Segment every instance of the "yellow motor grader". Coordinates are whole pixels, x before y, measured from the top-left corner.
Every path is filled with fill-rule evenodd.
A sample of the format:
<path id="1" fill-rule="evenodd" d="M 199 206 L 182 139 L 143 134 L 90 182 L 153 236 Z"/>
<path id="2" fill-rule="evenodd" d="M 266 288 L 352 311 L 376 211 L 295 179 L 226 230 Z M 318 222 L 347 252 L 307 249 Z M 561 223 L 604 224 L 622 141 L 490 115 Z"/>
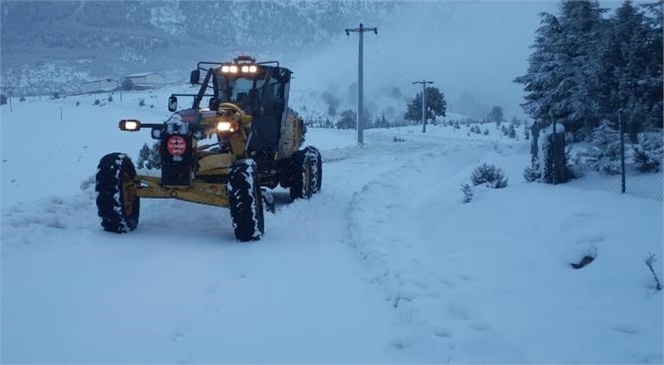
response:
<path id="1" fill-rule="evenodd" d="M 97 207 L 103 230 L 126 234 L 138 226 L 141 198 L 169 198 L 229 208 L 235 236 L 240 241 L 259 240 L 264 232 L 264 204 L 273 209 L 274 200 L 268 190 L 280 186 L 289 189 L 291 200 L 302 198 L 307 199 L 320 191 L 322 180 L 322 162 L 320 152 L 311 145 L 300 150 L 306 130 L 301 118 L 288 107 L 289 88 L 292 72 L 275 61 L 259 62 L 249 56 L 241 56 L 230 62 L 199 62 L 190 75 L 190 84 L 200 86 L 197 94 L 172 94 L 168 101 L 168 108 L 173 114 L 162 123 L 144 123 L 135 119 L 124 119 L 119 122 L 120 130 L 132 132 L 150 128 L 152 138 L 159 141 L 159 153 L 161 160 L 161 176 L 138 176 L 133 163 L 125 153 L 110 153 L 100 160 L 96 177 Z M 194 97 L 190 108 L 177 111 L 178 97 Z M 207 107 L 200 107 L 204 98 L 209 98 Z"/>

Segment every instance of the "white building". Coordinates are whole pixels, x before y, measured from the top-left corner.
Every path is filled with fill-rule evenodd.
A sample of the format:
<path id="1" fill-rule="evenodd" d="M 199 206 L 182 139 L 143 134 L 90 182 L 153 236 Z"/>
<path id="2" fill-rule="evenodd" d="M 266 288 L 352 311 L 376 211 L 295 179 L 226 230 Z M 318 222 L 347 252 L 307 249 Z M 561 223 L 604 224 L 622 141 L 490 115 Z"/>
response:
<path id="1" fill-rule="evenodd" d="M 81 84 L 80 87 L 82 93 L 110 92 L 118 88 L 119 84 L 118 81 L 110 78 L 101 79 L 87 82 Z"/>
<path id="2" fill-rule="evenodd" d="M 132 88 L 137 89 L 144 89 L 157 88 L 163 86 L 165 82 L 165 80 L 163 76 L 157 73 L 152 72 L 150 73 L 139 73 L 126 76 L 123 79 L 123 86 L 127 81 L 131 81 Z"/>

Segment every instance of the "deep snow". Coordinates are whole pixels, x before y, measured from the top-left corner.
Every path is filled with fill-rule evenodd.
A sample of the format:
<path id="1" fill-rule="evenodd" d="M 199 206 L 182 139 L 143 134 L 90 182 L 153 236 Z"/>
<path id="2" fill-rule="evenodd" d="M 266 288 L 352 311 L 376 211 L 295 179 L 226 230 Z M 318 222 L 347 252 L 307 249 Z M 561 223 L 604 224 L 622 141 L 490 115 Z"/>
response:
<path id="1" fill-rule="evenodd" d="M 109 152 L 126 152 L 135 158 L 144 141 L 150 143 L 149 132 L 123 133 L 116 128 L 118 119 L 136 117 L 150 123 L 167 117 L 165 92 L 128 93 L 101 107 L 92 105 L 95 97 L 83 96 L 51 101 L 30 101 L 2 106 L 2 231 L 1 361 L 11 363 L 285 362 L 620 363 L 662 363 L 662 293 L 654 291 L 654 281 L 643 260 L 651 251 L 661 259 L 654 267 L 662 280 L 662 201 L 567 185 L 553 186 L 523 182 L 522 171 L 529 161 L 527 142 L 501 138 L 493 125 L 489 136 L 467 134 L 465 128 L 430 126 L 424 135 L 419 127 L 365 131 L 365 146 L 355 146 L 355 131 L 309 129 L 306 143 L 320 147 L 325 161 L 323 191 L 311 200 L 289 203 L 286 190 L 276 190 L 277 214 L 266 214 L 266 233 L 261 241 L 249 244 L 234 242 L 228 210 L 168 200 L 143 200 L 139 229 L 123 236 L 101 231 L 90 181 L 100 157 Z M 468 182 L 472 169 L 483 162 L 497 164 L 509 178 L 507 189 L 474 188 L 474 200 L 463 205 L 460 185 Z M 589 254 L 597 258 L 578 271 L 569 266 Z M 144 98 L 148 107 L 138 107 L 138 98 Z"/>

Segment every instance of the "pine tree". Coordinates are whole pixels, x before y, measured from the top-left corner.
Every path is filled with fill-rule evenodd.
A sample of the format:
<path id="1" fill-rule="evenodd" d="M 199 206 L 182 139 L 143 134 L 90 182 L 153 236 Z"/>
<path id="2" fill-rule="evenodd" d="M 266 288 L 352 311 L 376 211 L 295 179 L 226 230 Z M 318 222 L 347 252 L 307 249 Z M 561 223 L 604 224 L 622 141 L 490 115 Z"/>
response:
<path id="1" fill-rule="evenodd" d="M 597 104 L 594 100 L 598 89 L 597 76 L 600 70 L 599 63 L 600 40 L 603 28 L 602 11 L 597 0 L 585 1 L 571 1 L 567 0 L 562 2 L 561 8 L 560 23 L 562 36 L 559 51 L 565 64 L 561 65 L 565 69 L 565 83 L 570 90 L 568 95 L 569 113 L 564 123 L 567 131 L 574 132 L 582 128 L 589 131 L 598 125 L 599 121 L 597 117 Z"/>
<path id="2" fill-rule="evenodd" d="M 644 101 L 647 112 L 644 122 L 644 129 L 660 128 L 660 133 L 663 126 L 664 106 L 664 97 L 662 84 L 663 80 L 664 26 L 663 28 L 664 14 L 664 1 L 661 0 L 644 6 L 649 16 L 646 16 L 646 22 L 648 31 L 647 44 L 649 62 L 644 71 L 642 84 L 644 91 Z"/>
<path id="3" fill-rule="evenodd" d="M 340 116 L 341 116 L 340 120 L 338 121 L 336 125 L 337 129 L 354 129 L 356 126 L 356 113 L 349 109 L 343 111 Z"/>
<path id="4" fill-rule="evenodd" d="M 139 154 L 136 165 L 138 169 L 144 168 L 147 161 L 149 160 L 150 156 L 150 147 L 146 144 L 148 143 L 144 143 L 143 147 L 140 149 Z"/>
<path id="5" fill-rule="evenodd" d="M 656 40 L 658 36 L 653 34 L 647 23 L 645 16 L 628 0 L 617 10 L 615 16 L 610 20 L 611 24 L 610 31 L 607 35 L 603 61 L 603 74 L 608 77 L 612 76 L 611 90 L 606 90 L 610 95 L 604 97 L 604 108 L 605 118 L 611 120 L 613 125 L 617 127 L 618 112 L 620 112 L 625 129 L 633 143 L 637 143 L 637 135 L 647 128 L 656 125 L 657 121 L 661 121 L 661 113 L 653 117 L 653 111 L 661 107 L 661 51 L 655 54 L 652 49 L 657 47 L 652 42 Z"/>
<path id="6" fill-rule="evenodd" d="M 614 142 L 619 139 L 619 132 L 608 120 L 604 120 L 593 132 L 591 136 L 591 142 L 598 145 L 606 145 Z"/>
<path id="7" fill-rule="evenodd" d="M 523 84 L 526 92 L 525 103 L 521 104 L 527 114 L 533 119 L 543 125 L 547 125 L 554 121 L 563 122 L 569 114 L 570 87 L 570 78 L 565 74 L 570 72 L 564 68 L 570 63 L 565 61 L 564 54 L 561 50 L 563 37 L 561 27 L 557 17 L 548 13 L 540 13 L 541 25 L 537 30 L 532 53 L 529 58 L 529 67 L 526 74 L 516 78 L 514 82 Z"/>
<path id="8" fill-rule="evenodd" d="M 145 168 L 149 170 L 152 169 L 161 169 L 160 146 L 160 142 L 158 141 L 154 143 L 152 147 L 149 151 L 149 156 L 146 162 L 145 163 Z"/>
<path id="9" fill-rule="evenodd" d="M 502 108 L 499 106 L 493 106 L 491 111 L 487 117 L 489 123 L 490 122 L 495 123 L 499 129 L 502 122 L 504 117 Z"/>
<path id="10" fill-rule="evenodd" d="M 517 136 L 514 124 L 510 124 L 507 130 L 506 134 L 508 137 L 513 139 L 517 137 Z"/>
<path id="11" fill-rule="evenodd" d="M 435 125 L 437 116 L 446 116 L 447 104 L 444 94 L 437 87 L 426 87 L 426 120 L 431 120 Z M 417 122 L 422 120 L 422 94 L 421 92 L 416 95 L 414 100 L 407 106 L 407 111 L 404 116 L 404 119 Z"/>

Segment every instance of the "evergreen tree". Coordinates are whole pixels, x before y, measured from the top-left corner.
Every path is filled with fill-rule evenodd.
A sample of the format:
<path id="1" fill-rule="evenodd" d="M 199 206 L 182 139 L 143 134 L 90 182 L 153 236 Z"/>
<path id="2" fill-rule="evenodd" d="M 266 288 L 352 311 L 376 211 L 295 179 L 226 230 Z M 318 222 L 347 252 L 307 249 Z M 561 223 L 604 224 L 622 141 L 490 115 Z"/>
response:
<path id="1" fill-rule="evenodd" d="M 340 115 L 341 117 L 339 121 L 338 121 L 336 125 L 337 129 L 355 129 L 356 125 L 356 113 L 349 109 L 348 110 L 344 110 Z"/>
<path id="2" fill-rule="evenodd" d="M 593 132 L 591 136 L 591 142 L 598 145 L 606 145 L 614 142 L 619 139 L 619 132 L 608 120 L 604 120 Z"/>
<path id="3" fill-rule="evenodd" d="M 136 167 L 140 169 L 145 167 L 145 163 L 149 160 L 150 156 L 150 147 L 146 144 L 148 143 L 144 143 L 143 147 L 140 149 L 138 158 L 136 163 Z"/>
<path id="4" fill-rule="evenodd" d="M 514 124 L 510 124 L 508 128 L 507 129 L 506 134 L 508 137 L 513 139 L 517 137 L 517 136 Z"/>
<path id="5" fill-rule="evenodd" d="M 389 124 L 385 116 L 385 113 L 382 113 L 380 117 L 376 117 L 375 121 L 374 122 L 374 126 L 377 128 L 389 128 Z"/>
<path id="6" fill-rule="evenodd" d="M 525 75 L 517 77 L 514 81 L 523 85 L 526 92 L 525 103 L 521 104 L 527 114 L 533 119 L 543 125 L 547 125 L 554 121 L 565 122 L 570 113 L 571 85 L 570 71 L 565 69 L 569 64 L 565 53 L 561 52 L 563 37 L 560 23 L 554 15 L 547 13 L 540 13 L 541 25 L 537 30 L 532 53 L 529 58 L 529 68 Z"/>
<path id="7" fill-rule="evenodd" d="M 149 157 L 145 163 L 145 168 L 149 170 L 150 169 L 161 169 L 161 161 L 160 146 L 160 142 L 158 141 L 153 144 L 153 145 L 150 151 Z"/>
<path id="8" fill-rule="evenodd" d="M 599 64 L 600 41 L 602 34 L 603 26 L 602 13 L 597 0 L 585 1 L 573 1 L 567 0 L 562 2 L 560 22 L 562 37 L 558 51 L 562 53 L 563 67 L 567 72 L 565 72 L 565 84 L 570 88 L 569 99 L 569 113 L 565 122 L 567 131 L 574 132 L 582 128 L 589 131 L 598 125 L 599 121 L 595 99 L 598 90 L 597 75 L 600 69 Z"/>
<path id="9" fill-rule="evenodd" d="M 446 116 L 447 105 L 444 94 L 437 87 L 426 87 L 426 120 L 432 120 L 434 125 L 436 122 L 436 116 Z M 417 122 L 422 120 L 422 93 L 418 93 L 415 98 L 407 107 L 407 111 L 404 116 L 404 119 Z"/>
<path id="10" fill-rule="evenodd" d="M 645 5 L 644 7 L 650 16 L 646 16 L 646 21 L 648 32 L 648 36 L 646 41 L 649 52 L 648 56 L 649 62 L 644 71 L 642 84 L 644 93 L 644 98 L 645 108 L 647 112 L 644 122 L 644 129 L 656 128 L 660 128 L 664 127 L 663 122 L 664 112 L 663 77 L 663 67 L 664 41 L 663 37 L 664 33 L 663 23 L 664 17 L 664 1 L 660 0 L 654 3 Z"/>
<path id="11" fill-rule="evenodd" d="M 503 120 L 504 116 L 503 112 L 502 107 L 498 106 L 494 106 L 488 116 L 487 119 L 488 122 L 495 123 L 497 127 L 500 127 L 501 123 Z"/>
<path id="12" fill-rule="evenodd" d="M 637 143 L 637 134 L 645 129 L 643 120 L 647 118 L 648 111 L 647 91 L 644 85 L 644 71 L 650 68 L 652 52 L 649 48 L 649 30 L 647 26 L 645 16 L 628 0 L 615 12 L 609 46 L 613 58 L 607 61 L 614 63 L 613 74 L 617 84 L 613 94 L 613 99 L 619 108 L 624 123 L 625 129 L 633 143 Z M 661 79 L 659 87 L 661 88 Z"/>

